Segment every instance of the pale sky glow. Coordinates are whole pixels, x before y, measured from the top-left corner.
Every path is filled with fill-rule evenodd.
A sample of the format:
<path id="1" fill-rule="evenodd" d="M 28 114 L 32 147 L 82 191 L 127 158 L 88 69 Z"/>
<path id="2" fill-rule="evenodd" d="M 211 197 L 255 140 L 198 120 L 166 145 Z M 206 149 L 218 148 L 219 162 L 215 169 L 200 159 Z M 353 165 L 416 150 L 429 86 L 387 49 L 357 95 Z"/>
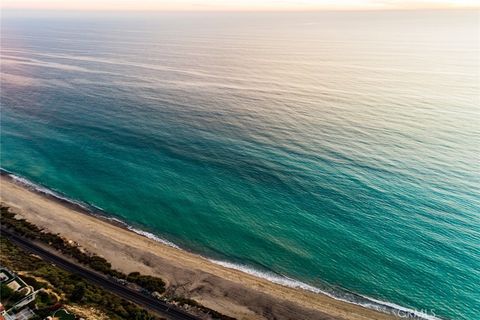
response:
<path id="1" fill-rule="evenodd" d="M 439 8 L 455 8 L 476 7 L 480 6 L 478 0 L 365 0 L 1 0 L 1 5 L 2 9 L 29 9 L 52 10 L 157 10 L 170 11 L 185 10 L 190 11 L 241 10 L 335 10 L 353 10 L 398 9 Z"/>

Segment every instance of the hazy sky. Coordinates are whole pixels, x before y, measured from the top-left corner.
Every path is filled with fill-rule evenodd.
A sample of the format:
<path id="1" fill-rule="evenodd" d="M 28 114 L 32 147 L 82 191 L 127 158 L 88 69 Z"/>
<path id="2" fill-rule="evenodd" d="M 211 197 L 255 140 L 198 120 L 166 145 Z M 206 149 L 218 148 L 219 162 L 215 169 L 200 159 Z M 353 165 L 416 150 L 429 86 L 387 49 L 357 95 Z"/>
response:
<path id="1" fill-rule="evenodd" d="M 2 8 L 29 9 L 49 9 L 96 10 L 302 10 L 339 9 L 354 10 L 363 9 L 404 9 L 427 8 L 445 8 L 452 7 L 457 8 L 478 6 L 478 0 L 359 0 L 1 0 Z"/>

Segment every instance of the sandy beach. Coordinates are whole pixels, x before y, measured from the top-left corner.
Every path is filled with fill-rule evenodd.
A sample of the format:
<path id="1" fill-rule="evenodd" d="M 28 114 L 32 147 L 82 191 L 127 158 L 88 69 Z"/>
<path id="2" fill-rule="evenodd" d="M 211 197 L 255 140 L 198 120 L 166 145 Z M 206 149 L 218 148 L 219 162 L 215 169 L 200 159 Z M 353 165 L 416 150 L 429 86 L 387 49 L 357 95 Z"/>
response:
<path id="1" fill-rule="evenodd" d="M 164 279 L 171 290 L 176 290 L 176 293 L 196 300 L 208 307 L 238 319 L 391 319 L 395 317 L 355 305 L 336 300 L 324 295 L 278 285 L 240 271 L 223 267 L 197 255 L 165 245 L 88 214 L 74 207 L 28 189 L 12 181 L 7 177 L 1 176 L 1 201 L 15 213 L 33 223 L 54 233 L 58 233 L 68 239 L 75 241 L 85 249 L 107 259 L 113 267 L 126 273 L 134 271 L 158 276 Z"/>

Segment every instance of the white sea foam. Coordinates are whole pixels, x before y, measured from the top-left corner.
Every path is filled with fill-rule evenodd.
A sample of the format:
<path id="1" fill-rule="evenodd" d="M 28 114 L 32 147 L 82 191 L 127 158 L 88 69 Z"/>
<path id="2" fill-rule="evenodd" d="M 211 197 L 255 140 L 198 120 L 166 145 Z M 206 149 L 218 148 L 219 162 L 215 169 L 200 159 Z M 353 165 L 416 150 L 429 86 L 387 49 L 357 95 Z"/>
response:
<path id="1" fill-rule="evenodd" d="M 84 209 L 88 209 L 86 205 L 80 202 L 66 197 L 52 190 L 42 186 L 34 183 L 22 177 L 17 176 L 11 173 L 7 173 L 12 179 L 14 181 L 17 183 L 22 185 L 32 190 L 48 195 L 73 204 L 81 207 Z"/>
<path id="2" fill-rule="evenodd" d="M 139 229 L 136 228 L 117 218 L 113 217 L 109 217 L 102 215 L 100 215 L 101 218 L 109 220 L 119 224 L 123 226 L 127 229 L 135 233 L 163 244 L 174 248 L 182 250 L 181 248 L 174 243 L 165 239 L 163 239 L 149 232 Z M 95 208 L 104 211 L 98 207 L 95 206 Z"/>
<path id="3" fill-rule="evenodd" d="M 441 318 L 437 317 L 433 314 L 433 310 L 432 309 L 432 314 L 428 314 L 426 310 L 415 310 L 404 307 L 401 306 L 394 303 L 388 302 L 383 301 L 368 297 L 364 296 L 362 296 L 362 297 L 371 301 L 377 304 L 383 305 L 393 309 L 401 312 L 396 312 L 398 316 L 405 318 L 407 314 L 414 314 L 417 319 L 436 320 L 442 320 Z M 365 305 L 365 307 L 369 307 L 369 305 Z"/>
<path id="4" fill-rule="evenodd" d="M 291 279 L 290 278 L 274 274 L 275 273 L 261 271 L 247 266 L 233 263 L 230 262 L 211 259 L 207 259 L 214 263 L 222 266 L 226 268 L 237 270 L 257 277 L 262 278 L 274 283 L 289 287 L 295 288 L 299 288 L 316 293 L 326 293 L 319 289 L 315 287 L 302 282 Z"/>
<path id="5" fill-rule="evenodd" d="M 127 225 L 127 229 L 138 234 L 161 243 L 177 249 L 180 249 L 180 247 L 175 244 L 174 243 L 164 239 L 160 238 L 153 234 L 149 232 L 144 231 L 139 229 L 137 229 L 131 226 Z"/>
<path id="6" fill-rule="evenodd" d="M 415 319 L 436 320 L 443 320 L 433 315 L 430 315 L 423 311 L 413 310 L 396 304 L 375 299 L 361 295 L 354 294 L 365 301 L 356 301 L 352 299 L 341 298 L 340 294 L 335 294 L 310 285 L 303 282 L 269 272 L 260 271 L 247 266 L 219 260 L 209 259 L 209 261 L 227 268 L 237 270 L 269 281 L 286 287 L 297 288 L 319 294 L 323 294 L 337 300 L 361 306 L 379 311 L 398 315 L 399 316 L 410 314 L 415 315 Z"/>
<path id="7" fill-rule="evenodd" d="M 106 219 L 122 225 L 126 227 L 128 226 L 125 222 L 121 220 L 114 217 L 106 217 L 102 215 L 100 217 L 104 219 Z"/>

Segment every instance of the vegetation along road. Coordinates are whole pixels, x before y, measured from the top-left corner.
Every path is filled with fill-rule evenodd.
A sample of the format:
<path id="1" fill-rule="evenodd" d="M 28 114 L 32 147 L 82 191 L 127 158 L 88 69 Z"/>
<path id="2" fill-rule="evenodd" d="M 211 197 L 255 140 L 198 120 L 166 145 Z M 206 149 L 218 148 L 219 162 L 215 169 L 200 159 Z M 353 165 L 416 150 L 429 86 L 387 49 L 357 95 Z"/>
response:
<path id="1" fill-rule="evenodd" d="M 173 320 L 197 320 L 199 318 L 189 314 L 184 311 L 157 299 L 153 297 L 134 290 L 123 285 L 98 273 L 88 269 L 78 264 L 76 264 L 58 255 L 43 248 L 30 240 L 21 237 L 6 229 L 1 228 L 2 235 L 7 236 L 9 239 L 20 247 L 30 252 L 39 256 L 43 259 L 52 263 L 59 267 L 82 277 L 86 280 L 101 287 L 106 290 L 115 294 L 125 299 Z"/>

